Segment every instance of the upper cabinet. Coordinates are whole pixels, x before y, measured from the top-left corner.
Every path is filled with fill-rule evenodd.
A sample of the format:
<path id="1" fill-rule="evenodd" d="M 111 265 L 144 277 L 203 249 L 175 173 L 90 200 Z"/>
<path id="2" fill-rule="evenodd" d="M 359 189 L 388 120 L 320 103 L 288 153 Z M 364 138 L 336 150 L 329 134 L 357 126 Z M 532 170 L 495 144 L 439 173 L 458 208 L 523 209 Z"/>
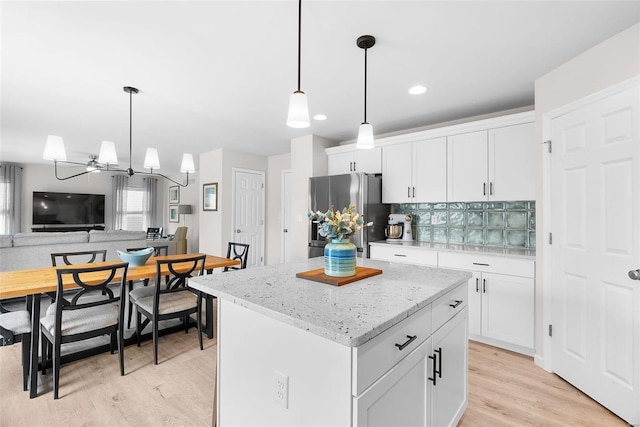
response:
<path id="1" fill-rule="evenodd" d="M 534 164 L 533 123 L 523 123 L 514 125 L 450 136 L 447 140 L 448 161 L 447 168 L 448 177 L 447 202 L 526 200 L 535 200 L 535 178 Z"/>
<path id="2" fill-rule="evenodd" d="M 335 175 L 359 172 L 378 174 L 382 172 L 381 149 L 380 147 L 365 150 L 355 148 L 355 144 L 349 146 L 333 147 L 326 150 L 328 157 L 328 175 Z"/>
<path id="3" fill-rule="evenodd" d="M 416 203 L 439 202 L 446 200 L 447 190 L 447 144 L 446 138 L 442 137 L 427 140 L 383 146 L 383 153 L 382 172 L 383 178 L 382 203 Z"/>

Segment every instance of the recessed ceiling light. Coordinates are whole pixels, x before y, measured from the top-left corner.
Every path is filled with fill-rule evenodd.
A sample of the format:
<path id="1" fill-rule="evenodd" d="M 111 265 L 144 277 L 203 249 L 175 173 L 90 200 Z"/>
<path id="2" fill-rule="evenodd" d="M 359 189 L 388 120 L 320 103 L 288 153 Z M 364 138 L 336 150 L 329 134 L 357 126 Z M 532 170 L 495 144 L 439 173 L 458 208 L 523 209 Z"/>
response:
<path id="1" fill-rule="evenodd" d="M 414 86 L 409 89 L 409 93 L 413 95 L 417 95 L 425 93 L 427 90 L 427 88 L 423 86 L 419 85 L 415 85 L 417 86 Z"/>
<path id="2" fill-rule="evenodd" d="M 323 114 L 317 114 L 313 116 L 314 120 L 322 121 L 327 119 L 327 116 Z"/>

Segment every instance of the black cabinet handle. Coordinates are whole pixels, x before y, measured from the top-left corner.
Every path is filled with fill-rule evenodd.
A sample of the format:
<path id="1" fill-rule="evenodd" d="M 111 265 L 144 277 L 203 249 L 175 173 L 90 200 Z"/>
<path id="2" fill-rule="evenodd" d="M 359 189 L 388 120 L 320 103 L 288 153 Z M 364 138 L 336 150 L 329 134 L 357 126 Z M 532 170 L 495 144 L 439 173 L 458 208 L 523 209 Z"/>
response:
<path id="1" fill-rule="evenodd" d="M 353 165 L 353 170 L 355 173 L 356 169 L 356 163 L 354 160 Z"/>
<path id="2" fill-rule="evenodd" d="M 492 195 L 493 195 L 493 184 L 494 183 L 490 182 L 490 190 L 489 194 Z"/>
<path id="3" fill-rule="evenodd" d="M 476 278 L 476 292 L 479 292 L 479 278 Z"/>
<path id="4" fill-rule="evenodd" d="M 415 198 L 415 187 L 412 187 L 413 192 L 412 193 L 413 198 Z"/>
<path id="5" fill-rule="evenodd" d="M 474 262 L 471 264 L 481 266 L 490 266 L 490 264 L 484 263 L 480 263 Z"/>
<path id="6" fill-rule="evenodd" d="M 407 193 L 407 197 L 409 198 L 411 197 L 410 194 L 410 188 L 408 185 L 407 189 L 408 189 Z"/>
<path id="7" fill-rule="evenodd" d="M 463 301 L 464 300 L 453 300 L 456 302 L 454 304 L 450 304 L 448 305 L 452 308 L 455 308 L 459 306 Z"/>
<path id="8" fill-rule="evenodd" d="M 432 381 L 434 386 L 436 385 L 436 372 L 437 374 L 436 365 L 436 355 L 432 356 L 431 355 L 427 357 L 433 361 L 432 369 L 433 373 L 433 377 L 428 377 L 428 380 Z"/>
<path id="9" fill-rule="evenodd" d="M 408 335 L 407 336 L 408 340 L 402 344 L 395 344 L 396 347 L 401 351 L 417 338 L 417 335 L 412 336 Z"/>
<path id="10" fill-rule="evenodd" d="M 486 196 L 486 182 L 483 182 L 483 195 Z"/>
<path id="11" fill-rule="evenodd" d="M 435 378 L 435 373 L 437 373 L 439 378 L 443 377 L 442 376 L 442 348 L 440 347 L 439 346 L 438 350 L 434 350 L 434 354 L 435 352 L 438 356 L 438 370 L 436 371 L 434 371 L 434 376 Z M 434 364 L 434 370 L 435 368 L 435 362 Z"/>
<path id="12" fill-rule="evenodd" d="M 483 279 L 483 293 L 486 293 L 486 279 Z"/>
<path id="13" fill-rule="evenodd" d="M 399 257 L 405 257 L 408 255 L 402 254 L 394 254 L 394 256 Z"/>

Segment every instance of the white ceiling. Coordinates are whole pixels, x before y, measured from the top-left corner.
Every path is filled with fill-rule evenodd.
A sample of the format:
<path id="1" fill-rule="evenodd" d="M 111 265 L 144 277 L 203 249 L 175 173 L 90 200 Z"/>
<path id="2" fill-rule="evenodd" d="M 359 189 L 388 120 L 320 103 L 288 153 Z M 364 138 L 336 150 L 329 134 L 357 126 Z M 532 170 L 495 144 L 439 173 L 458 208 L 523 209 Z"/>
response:
<path id="1" fill-rule="evenodd" d="M 69 160 L 84 161 L 98 152 L 101 140 L 115 141 L 121 165 L 128 164 L 129 122 L 129 99 L 122 86 L 135 86 L 141 91 L 133 97 L 133 166 L 140 169 L 146 146 L 159 148 L 162 173 L 177 172 L 182 151 L 196 154 L 222 148 L 265 156 L 290 152 L 290 139 L 311 133 L 338 141 L 354 140 L 363 117 L 364 53 L 355 45 L 358 35 L 373 34 L 378 42 L 368 53 L 368 118 L 376 135 L 534 104 L 534 80 L 580 53 L 640 21 L 640 1 L 498 1 L 350 1 L 304 0 L 302 15 L 302 89 L 308 96 L 311 114 L 324 113 L 329 118 L 306 129 L 290 129 L 285 124 L 289 97 L 297 86 L 297 1 L 105 1 L 1 1 L 1 132 L 0 157 L 3 161 L 39 163 L 48 133 L 63 136 Z M 419 83 L 429 87 L 426 95 L 408 96 L 408 87 Z"/>

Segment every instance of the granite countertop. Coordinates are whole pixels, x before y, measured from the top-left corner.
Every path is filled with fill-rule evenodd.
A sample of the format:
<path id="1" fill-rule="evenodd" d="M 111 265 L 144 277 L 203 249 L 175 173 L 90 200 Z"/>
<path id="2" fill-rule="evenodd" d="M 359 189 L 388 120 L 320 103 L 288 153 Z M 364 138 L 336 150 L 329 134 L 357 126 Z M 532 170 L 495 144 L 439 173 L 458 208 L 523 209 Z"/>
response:
<path id="1" fill-rule="evenodd" d="M 449 290 L 467 281 L 472 275 L 468 272 L 358 259 L 358 265 L 382 269 L 382 274 L 338 287 L 295 277 L 296 273 L 323 268 L 323 257 L 297 262 L 242 270 L 229 273 L 200 276 L 190 280 L 189 286 L 284 322 L 349 347 L 359 346 L 426 306 Z"/>
<path id="2" fill-rule="evenodd" d="M 387 242 L 385 239 L 380 241 L 370 242 L 371 245 L 381 245 L 406 246 L 433 250 L 455 252 L 467 252 L 476 254 L 491 255 L 495 256 L 519 258 L 536 259 L 536 249 L 518 248 L 509 248 L 486 246 L 479 245 L 459 244 L 436 243 L 413 241 Z"/>

